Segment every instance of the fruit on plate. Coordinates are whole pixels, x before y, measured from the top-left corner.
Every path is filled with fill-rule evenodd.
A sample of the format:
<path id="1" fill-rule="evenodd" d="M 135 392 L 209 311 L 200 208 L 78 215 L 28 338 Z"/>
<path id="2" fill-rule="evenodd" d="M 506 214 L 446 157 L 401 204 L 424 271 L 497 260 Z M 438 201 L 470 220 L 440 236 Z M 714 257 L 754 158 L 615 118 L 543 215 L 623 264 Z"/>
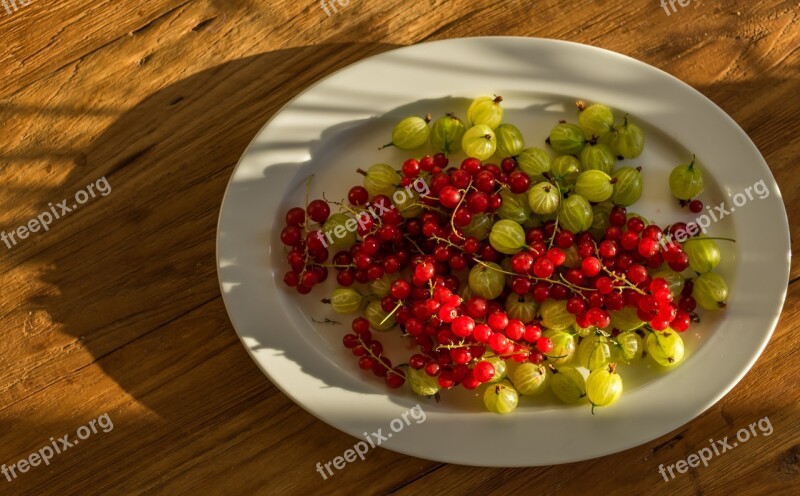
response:
<path id="1" fill-rule="evenodd" d="M 454 387 L 477 390 L 489 412 L 507 414 L 548 390 L 565 404 L 590 403 L 593 410 L 614 404 L 622 394 L 624 366 L 645 360 L 666 368 L 679 365 L 688 354 L 680 335 L 699 320 L 698 307 L 705 311 L 723 311 L 730 295 L 726 281 L 718 271 L 724 252 L 716 238 L 693 232 L 682 221 L 662 226 L 633 212 L 647 176 L 637 162 L 618 163 L 641 156 L 646 137 L 628 114 L 619 123 L 608 105 L 578 103 L 578 123 L 559 122 L 551 129 L 545 148 L 527 147 L 518 127 L 503 121 L 502 97 L 485 95 L 460 111 L 464 122 L 451 112 L 430 123 L 430 116 L 405 118 L 392 130 L 392 145 L 405 151 L 429 146 L 439 151 L 433 155 L 410 156 L 401 164 L 379 163 L 357 171 L 364 178 L 349 189 L 345 200 L 309 199 L 310 179 L 305 206 L 288 209 L 280 235 L 288 267 L 282 281 L 302 296 L 329 283 L 323 299 L 336 315 L 355 315 L 341 341 L 365 374 L 379 377 L 391 390 L 407 385 L 413 394 L 441 399 Z M 703 176 L 695 160 L 673 170 L 666 186 L 679 200 L 702 203 Z M 406 356 L 391 357 L 381 341 L 386 337 L 406 341 Z"/>

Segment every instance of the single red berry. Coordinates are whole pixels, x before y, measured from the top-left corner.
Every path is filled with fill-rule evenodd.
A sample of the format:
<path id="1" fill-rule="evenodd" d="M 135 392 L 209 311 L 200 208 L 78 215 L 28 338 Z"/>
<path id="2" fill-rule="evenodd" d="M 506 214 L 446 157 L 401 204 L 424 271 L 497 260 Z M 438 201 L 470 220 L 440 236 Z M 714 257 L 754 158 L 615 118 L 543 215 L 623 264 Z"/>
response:
<path id="1" fill-rule="evenodd" d="M 291 226 L 300 227 L 305 221 L 305 210 L 299 207 L 295 207 L 288 210 L 286 214 L 286 225 Z"/>
<path id="2" fill-rule="evenodd" d="M 655 255 L 658 251 L 658 242 L 654 239 L 650 237 L 644 237 L 639 241 L 638 248 L 638 253 L 645 258 L 649 258 Z"/>
<path id="3" fill-rule="evenodd" d="M 565 286 L 559 285 L 553 285 L 550 290 L 550 295 L 553 299 L 558 300 L 562 300 L 566 299 L 569 295 L 569 290 Z"/>
<path id="4" fill-rule="evenodd" d="M 472 358 L 471 354 L 467 348 L 455 348 L 449 351 L 454 364 L 465 364 L 469 362 Z"/>
<path id="5" fill-rule="evenodd" d="M 534 324 L 530 324 L 525 327 L 525 331 L 523 335 L 524 340 L 530 342 L 528 343 L 533 343 L 537 341 L 541 336 L 541 329 L 538 325 Z"/>
<path id="6" fill-rule="evenodd" d="M 651 280 L 649 287 L 651 293 L 655 294 L 656 293 L 663 290 L 669 291 L 669 284 L 666 279 L 658 277 Z"/>
<path id="7" fill-rule="evenodd" d="M 540 303 L 544 302 L 546 300 L 550 297 L 551 289 L 551 285 L 545 281 L 540 281 L 534 286 L 533 293 L 534 300 Z"/>
<path id="8" fill-rule="evenodd" d="M 613 311 L 621 310 L 625 305 L 625 300 L 622 294 L 618 292 L 612 292 L 604 297 L 604 304 L 607 309 Z"/>
<path id="9" fill-rule="evenodd" d="M 330 213 L 330 208 L 328 204 L 323 200 L 318 199 L 310 202 L 307 208 L 308 216 L 314 221 L 320 223 L 324 222 L 329 217 Z"/>
<path id="10" fill-rule="evenodd" d="M 403 371 L 399 368 L 395 368 L 389 373 L 385 377 L 385 382 L 388 387 L 393 389 L 397 389 L 403 386 L 405 382 L 405 376 Z"/>
<path id="11" fill-rule="evenodd" d="M 466 171 L 460 169 L 450 170 L 450 180 L 452 185 L 459 189 L 465 189 L 468 187 L 471 180 L 471 175 Z"/>
<path id="12" fill-rule="evenodd" d="M 688 255 L 684 252 L 679 252 L 674 258 L 673 260 L 668 261 L 668 264 L 671 269 L 676 272 L 681 272 L 689 267 L 689 259 Z"/>
<path id="13" fill-rule="evenodd" d="M 581 271 L 584 276 L 589 277 L 595 277 L 600 273 L 602 269 L 602 265 L 599 259 L 593 256 L 589 256 L 582 259 L 581 264 Z"/>
<path id="14" fill-rule="evenodd" d="M 593 244 L 589 242 L 581 242 L 577 244 L 577 249 L 578 255 L 582 258 L 589 257 L 594 255 L 595 249 Z"/>
<path id="15" fill-rule="evenodd" d="M 360 317 L 356 317 L 353 321 L 351 326 L 353 331 L 364 339 L 369 339 L 369 322 L 366 318 Z"/>
<path id="16" fill-rule="evenodd" d="M 627 219 L 627 213 L 625 207 L 616 206 L 613 207 L 609 216 L 609 221 L 612 225 L 617 226 L 625 226 Z"/>
<path id="17" fill-rule="evenodd" d="M 492 330 L 496 332 L 500 332 L 504 330 L 508 324 L 509 319 L 505 312 L 495 312 L 490 314 L 488 318 L 487 323 Z"/>
<path id="18" fill-rule="evenodd" d="M 540 337 L 536 342 L 536 346 L 537 350 L 543 354 L 549 353 L 553 348 L 553 344 L 550 339 L 545 337 Z"/>
<path id="19" fill-rule="evenodd" d="M 488 342 L 492 334 L 492 331 L 490 327 L 484 324 L 477 324 L 473 330 L 473 336 L 477 342 L 482 343 Z"/>
<path id="20" fill-rule="evenodd" d="M 454 319 L 451 324 L 451 329 L 454 334 L 459 337 L 463 338 L 467 337 L 471 335 L 475 327 L 475 322 L 471 317 L 462 315 Z"/>
<path id="21" fill-rule="evenodd" d="M 467 196 L 466 201 L 466 205 L 469 211 L 474 214 L 482 213 L 486 211 L 489 207 L 489 198 L 487 194 L 483 192 L 479 191 L 471 191 Z"/>
<path id="22" fill-rule="evenodd" d="M 458 309 L 454 306 L 448 305 L 444 305 L 439 309 L 438 316 L 441 321 L 447 323 L 451 323 L 458 315 Z"/>
<path id="23" fill-rule="evenodd" d="M 280 235 L 281 241 L 284 245 L 292 247 L 300 245 L 302 242 L 302 232 L 300 228 L 294 225 L 290 225 L 283 228 Z"/>
<path id="24" fill-rule="evenodd" d="M 461 191 L 457 188 L 453 186 L 448 185 L 448 186 L 443 187 L 439 193 L 439 200 L 442 205 L 443 206 L 451 209 L 456 207 L 460 201 L 462 197 Z"/>
<path id="25" fill-rule="evenodd" d="M 493 193 L 489 195 L 489 207 L 488 211 L 494 211 L 498 210 L 501 206 L 503 201 L 501 195 L 497 193 Z"/>
<path id="26" fill-rule="evenodd" d="M 472 317 L 477 319 L 481 319 L 486 316 L 487 312 L 487 301 L 483 298 L 479 296 L 473 296 L 467 301 L 466 310 L 468 315 Z"/>
<path id="27" fill-rule="evenodd" d="M 635 249 L 638 245 L 639 241 L 639 235 L 631 231 L 626 231 L 621 235 L 620 239 L 620 243 L 622 247 L 626 250 L 631 250 Z"/>
<path id="28" fill-rule="evenodd" d="M 473 370 L 473 375 L 476 379 L 482 383 L 488 382 L 494 377 L 495 373 L 495 369 L 491 362 L 487 361 L 479 361 L 475 366 Z"/>
<path id="29" fill-rule="evenodd" d="M 598 291 L 598 293 L 602 295 L 606 295 L 610 294 L 613 290 L 614 286 L 613 287 L 613 282 L 611 278 L 606 276 L 600 276 L 595 281 L 595 287 Z"/>
<path id="30" fill-rule="evenodd" d="M 481 170 L 482 165 L 481 161 L 476 158 L 469 157 L 463 160 L 460 166 L 461 170 L 465 170 L 474 176 Z"/>
<path id="31" fill-rule="evenodd" d="M 680 297 L 679 304 L 679 308 L 684 312 L 690 313 L 695 310 L 696 306 L 696 300 L 691 296 L 684 296 L 686 295 Z"/>
<path id="32" fill-rule="evenodd" d="M 410 367 L 416 370 L 420 370 L 424 368 L 427 364 L 429 360 L 423 355 L 419 354 L 415 354 L 410 357 L 409 362 Z"/>
<path id="33" fill-rule="evenodd" d="M 504 352 L 509 343 L 509 342 L 506 336 L 499 332 L 495 332 L 490 336 L 488 341 L 489 345 L 495 353 L 500 354 Z"/>
<path id="34" fill-rule="evenodd" d="M 351 269 L 347 269 L 338 273 L 336 278 L 338 284 L 344 287 L 352 286 L 355 280 L 355 271 Z"/>
<path id="35" fill-rule="evenodd" d="M 556 233 L 554 242 L 559 248 L 566 249 L 570 247 L 574 244 L 574 237 L 573 233 L 567 230 L 561 230 Z"/>
<path id="36" fill-rule="evenodd" d="M 493 192 L 496 184 L 496 180 L 494 175 L 490 171 L 482 170 L 476 175 L 474 185 L 479 191 L 483 192 L 488 194 Z"/>
<path id="37" fill-rule="evenodd" d="M 659 242 L 663 236 L 663 232 L 658 226 L 654 225 L 649 225 L 644 229 L 642 233 L 642 237 L 647 237 L 652 238 Z"/>
<path id="38" fill-rule="evenodd" d="M 553 247 L 547 250 L 546 257 L 557 267 L 561 266 L 566 260 L 566 256 L 565 252 L 561 249 L 557 247 Z"/>
<path id="39" fill-rule="evenodd" d="M 634 285 L 638 285 L 642 283 L 647 279 L 648 275 L 647 271 L 643 265 L 639 264 L 634 264 L 628 268 L 626 273 L 627 277 Z"/>
<path id="40" fill-rule="evenodd" d="M 413 158 L 410 158 L 405 161 L 402 166 L 402 171 L 405 176 L 410 177 L 414 177 L 418 175 L 421 170 L 419 161 Z"/>
<path id="41" fill-rule="evenodd" d="M 539 278 L 544 279 L 549 278 L 553 273 L 555 269 L 555 264 L 548 258 L 541 257 L 536 260 L 533 267 L 534 275 Z"/>
<path id="42" fill-rule="evenodd" d="M 566 308 L 569 313 L 575 315 L 579 314 L 586 311 L 588 305 L 583 299 L 579 297 L 573 296 L 567 300 Z"/>
<path id="43" fill-rule="evenodd" d="M 510 174 L 517 168 L 518 164 L 516 159 L 512 157 L 505 157 L 501 162 L 500 167 L 505 173 Z"/>
<path id="44" fill-rule="evenodd" d="M 512 193 L 519 194 L 526 192 L 530 186 L 531 182 L 529 176 L 525 173 L 521 171 L 515 171 L 510 173 L 509 178 L 509 187 Z"/>
<path id="45" fill-rule="evenodd" d="M 294 271 L 288 271 L 285 275 L 283 280 L 286 285 L 290 287 L 296 286 L 300 281 L 299 274 Z"/>
<path id="46" fill-rule="evenodd" d="M 601 242 L 599 246 L 599 251 L 600 255 L 604 258 L 612 258 L 616 256 L 617 252 L 617 244 L 613 241 L 608 239 Z"/>
<path id="47" fill-rule="evenodd" d="M 644 222 L 640 218 L 636 217 L 633 217 L 627 220 L 627 226 L 628 230 L 638 234 L 644 230 L 645 226 Z"/>
<path id="48" fill-rule="evenodd" d="M 679 332 L 683 332 L 688 329 L 691 323 L 691 316 L 686 312 L 679 310 L 670 324 L 670 327 Z"/>
<path id="49" fill-rule="evenodd" d="M 445 154 L 441 152 L 437 152 L 433 157 L 434 165 L 435 167 L 439 167 L 444 170 L 449 164 L 449 160 Z"/>
<path id="50" fill-rule="evenodd" d="M 529 252 L 523 251 L 512 256 L 511 261 L 511 267 L 513 271 L 519 274 L 527 274 L 531 269 L 533 265 L 534 261 L 533 256 Z"/>
<path id="51" fill-rule="evenodd" d="M 455 226 L 460 227 L 464 227 L 470 224 L 472 220 L 472 215 L 468 208 L 462 206 L 456 210 L 453 216 L 453 222 Z"/>
<path id="52" fill-rule="evenodd" d="M 607 227 L 605 231 L 605 236 L 604 236 L 606 240 L 615 241 L 620 239 L 623 233 L 621 228 L 618 226 L 612 226 Z"/>
<path id="53" fill-rule="evenodd" d="M 669 328 L 669 322 L 662 320 L 656 319 L 649 321 L 650 326 L 655 330 L 658 331 L 665 330 L 668 326 Z"/>
<path id="54" fill-rule="evenodd" d="M 362 186 L 354 186 L 349 190 L 348 195 L 348 201 L 352 204 L 358 206 L 364 206 L 368 201 L 369 195 L 367 190 Z"/>
<path id="55" fill-rule="evenodd" d="M 508 338 L 512 340 L 516 341 L 520 340 L 523 336 L 525 329 L 525 324 L 521 320 L 515 319 L 510 319 L 505 329 L 505 333 Z"/>
<path id="56" fill-rule="evenodd" d="M 420 159 L 420 168 L 425 171 L 429 172 L 433 169 L 435 165 L 433 157 L 429 156 L 426 155 Z"/>
<path id="57" fill-rule="evenodd" d="M 689 202 L 689 210 L 693 213 L 698 213 L 702 211 L 703 209 L 703 205 L 702 201 L 696 199 Z"/>
<path id="58" fill-rule="evenodd" d="M 359 343 L 358 337 L 354 334 L 347 334 L 343 336 L 343 343 L 346 348 L 350 349 L 356 347 Z"/>

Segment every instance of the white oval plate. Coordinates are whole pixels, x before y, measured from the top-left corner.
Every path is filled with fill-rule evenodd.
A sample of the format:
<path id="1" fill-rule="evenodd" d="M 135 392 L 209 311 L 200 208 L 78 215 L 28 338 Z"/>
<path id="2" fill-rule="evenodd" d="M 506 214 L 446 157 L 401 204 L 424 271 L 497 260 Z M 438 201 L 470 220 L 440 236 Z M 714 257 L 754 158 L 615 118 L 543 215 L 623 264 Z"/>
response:
<path id="1" fill-rule="evenodd" d="M 613 453 L 650 441 L 695 418 L 730 391 L 755 362 L 774 330 L 786 295 L 790 250 L 787 219 L 779 190 L 762 156 L 741 128 L 715 104 L 684 83 L 651 66 L 616 53 L 574 43 L 542 39 L 489 37 L 448 40 L 402 48 L 362 60 L 310 87 L 279 111 L 253 140 L 233 173 L 221 208 L 217 241 L 219 278 L 227 311 L 245 347 L 268 377 L 295 402 L 325 422 L 358 438 L 373 432 L 391 433 L 390 422 L 418 402 L 426 414 L 380 445 L 389 449 L 430 460 L 482 466 L 530 466 L 572 462 Z M 732 197 L 763 180 L 764 188 L 731 214 L 710 226 L 711 235 L 736 237 L 736 245 L 722 242 L 725 260 L 718 270 L 730 283 L 729 309 L 706 317 L 686 334 L 687 359 L 668 373 L 652 365 L 621 369 L 626 389 L 619 403 L 591 414 L 588 406 L 566 408 L 550 397 L 522 401 L 516 412 L 505 417 L 485 412 L 475 392 L 445 392 L 440 404 L 413 396 L 409 391 L 389 391 L 380 380 L 362 373 L 340 339 L 349 327 L 349 318 L 340 326 L 313 322 L 335 317 L 319 302 L 332 286 L 316 288 L 310 297 L 301 297 L 283 286 L 282 277 L 287 268 L 279 235 L 287 208 L 303 204 L 306 178 L 313 172 L 312 197 L 345 198 L 348 187 L 360 181 L 354 170 L 380 161 L 400 165 L 406 155 L 395 150 L 376 150 L 387 141 L 394 123 L 405 115 L 453 111 L 465 117 L 467 99 L 494 92 L 505 97 L 506 121 L 520 126 L 529 146 L 541 146 L 550 128 L 561 118 L 575 120 L 574 100 L 605 102 L 620 113 L 629 112 L 648 134 L 645 153 L 631 164 L 644 166 L 645 191 L 635 210 L 660 223 L 692 218 L 669 197 L 667 179 L 670 169 L 696 154 L 706 173 L 707 187 L 701 198 L 709 205 L 732 204 Z M 405 344 L 380 336 L 395 364 L 411 355 Z"/>

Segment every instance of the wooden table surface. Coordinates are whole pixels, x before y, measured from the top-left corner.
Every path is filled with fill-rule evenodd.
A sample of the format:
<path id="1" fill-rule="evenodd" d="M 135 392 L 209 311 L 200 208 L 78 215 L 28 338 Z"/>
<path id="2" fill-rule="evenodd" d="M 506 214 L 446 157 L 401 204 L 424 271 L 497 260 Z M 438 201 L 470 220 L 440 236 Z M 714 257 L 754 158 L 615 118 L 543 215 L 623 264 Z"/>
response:
<path id="1" fill-rule="evenodd" d="M 355 441 L 296 406 L 259 371 L 237 338 L 223 307 L 215 269 L 215 231 L 221 199 L 235 163 L 259 128 L 287 101 L 319 79 L 364 57 L 413 43 L 473 35 L 517 35 L 565 39 L 614 50 L 666 70 L 707 95 L 741 125 L 762 152 L 782 190 L 796 250 L 800 232 L 800 25 L 798 0 L 724 1 L 693 0 L 669 16 L 656 1 L 485 0 L 352 0 L 329 17 L 317 1 L 211 0 L 85 1 L 5 0 L 0 7 L 0 229 L 12 231 L 84 188 L 105 176 L 113 192 L 88 199 L 86 204 L 7 248 L 1 243 L 0 464 L 10 466 L 69 434 L 99 418 L 97 432 L 47 462 L 0 478 L 0 494 L 119 495 L 446 494 L 787 494 L 800 492 L 800 416 L 797 365 L 800 361 L 800 264 L 793 259 L 788 295 L 780 323 L 763 356 L 731 393 L 697 419 L 650 443 L 604 458 L 558 466 L 521 469 L 472 468 L 431 462 L 377 449 L 324 482 L 314 467 L 351 447 Z M 659 464 L 670 464 L 767 416 L 774 429 L 666 483 L 658 472 Z"/>

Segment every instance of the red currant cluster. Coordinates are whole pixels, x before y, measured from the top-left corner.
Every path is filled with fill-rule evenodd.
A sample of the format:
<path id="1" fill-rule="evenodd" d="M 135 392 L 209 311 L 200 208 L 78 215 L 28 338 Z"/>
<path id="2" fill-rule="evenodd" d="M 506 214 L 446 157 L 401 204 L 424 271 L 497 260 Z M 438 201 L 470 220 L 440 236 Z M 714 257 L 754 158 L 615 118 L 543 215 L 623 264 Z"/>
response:
<path id="1" fill-rule="evenodd" d="M 611 328 L 611 313 L 629 307 L 656 331 L 670 327 L 684 332 L 695 318 L 690 281 L 676 302 L 667 280 L 649 274 L 665 265 L 678 273 L 688 267 L 688 258 L 679 243 L 662 243 L 665 232 L 656 225 L 647 225 L 638 217 L 628 217 L 625 207 L 615 206 L 610 212 L 606 230 L 597 238 L 588 232 L 572 233 L 551 220 L 526 230 L 526 248 L 510 257 L 507 274 L 509 282 L 498 299 L 488 300 L 476 295 L 463 300 L 457 293 L 467 279 L 464 270 L 505 258 L 489 242 L 465 235 L 463 230 L 477 214 L 491 214 L 503 205 L 502 189 L 524 194 L 532 185 L 527 174 L 518 170 L 516 160 L 506 157 L 499 166 L 467 157 L 458 168 L 448 168 L 448 159 L 442 154 L 407 160 L 402 167 L 401 188 L 422 177 L 429 183 L 430 193 L 419 200 L 425 212 L 415 218 L 403 218 L 387 196 L 376 194 L 371 203 L 379 214 L 359 222 L 357 242 L 348 250 L 335 253 L 330 264 L 328 251 L 316 235 L 312 222 L 323 223 L 331 213 L 327 202 L 314 199 L 305 210 L 296 207 L 288 211 L 281 239 L 290 249 L 288 258 L 291 268 L 283 280 L 303 295 L 327 277 L 327 267 L 334 267 L 338 284 L 345 287 L 376 280 L 387 274 L 405 274 L 392 282 L 388 294 L 381 299 L 381 310 L 392 316 L 418 349 L 409 359 L 408 366 L 434 377 L 445 390 L 460 384 L 470 390 L 492 379 L 496 371 L 487 356 L 542 363 L 553 349 L 553 343 L 543 335 L 541 321 L 524 322 L 510 317 L 505 309 L 509 299 L 529 297 L 540 303 L 550 299 L 566 301 L 566 307 L 581 327 Z M 359 357 L 359 367 L 385 379 L 387 386 L 397 388 L 405 382 L 405 373 L 383 355 L 383 346 L 371 335 L 369 319 L 357 317 L 352 324 L 353 333 L 345 335 L 343 344 Z M 348 191 L 349 211 L 358 214 L 368 203 L 368 190 L 357 185 Z M 688 227 L 681 223 L 669 226 L 667 234 Z"/>
<path id="2" fill-rule="evenodd" d="M 393 368 L 390 359 L 383 355 L 383 345 L 378 341 L 373 339 L 367 319 L 358 316 L 352 323 L 353 333 L 345 335 L 343 339 L 344 346 L 352 351 L 355 356 L 359 357 L 358 365 L 363 370 L 373 372 L 375 376 L 384 378 L 386 385 L 394 390 L 400 387 L 405 383 L 405 373 L 398 367 Z"/>
<path id="3" fill-rule="evenodd" d="M 582 327 L 594 326 L 602 329 L 610 325 L 609 311 L 618 311 L 627 306 L 635 308 L 639 319 L 648 323 L 655 330 L 663 330 L 669 327 L 681 332 L 687 329 L 694 316 L 690 314 L 697 305 L 689 292 L 675 304 L 667 279 L 650 277 L 648 269 L 659 270 L 665 263 L 672 271 L 681 272 L 689 266 L 689 258 L 678 243 L 660 244 L 665 233 L 656 225 L 647 225 L 638 217 L 628 218 L 624 207 L 615 206 L 609 216 L 609 226 L 600 240 L 596 240 L 587 232 L 579 233 L 574 240 L 580 260 L 579 267 L 565 269 L 563 275 L 565 280 L 576 287 L 589 289 L 581 291 L 574 288 L 567 301 L 567 310 L 576 316 L 577 324 Z M 560 234 L 555 237 L 557 246 L 568 248 L 573 244 L 568 235 Z M 686 229 L 685 223 L 671 225 L 668 232 Z M 551 289 L 550 296 L 560 300 L 563 289 L 553 296 Z"/>
<path id="4" fill-rule="evenodd" d="M 328 260 L 329 254 L 319 237 L 307 232 L 310 221 L 322 223 L 330 217 L 331 210 L 327 202 L 318 199 L 309 203 L 306 209 L 295 207 L 290 209 L 286 215 L 286 225 L 281 232 L 281 240 L 283 244 L 291 248 L 287 256 L 288 263 L 291 268 L 284 276 L 284 283 L 290 287 L 295 287 L 299 294 L 308 294 L 314 286 L 326 280 L 328 276 L 328 270 L 323 264 Z"/>

